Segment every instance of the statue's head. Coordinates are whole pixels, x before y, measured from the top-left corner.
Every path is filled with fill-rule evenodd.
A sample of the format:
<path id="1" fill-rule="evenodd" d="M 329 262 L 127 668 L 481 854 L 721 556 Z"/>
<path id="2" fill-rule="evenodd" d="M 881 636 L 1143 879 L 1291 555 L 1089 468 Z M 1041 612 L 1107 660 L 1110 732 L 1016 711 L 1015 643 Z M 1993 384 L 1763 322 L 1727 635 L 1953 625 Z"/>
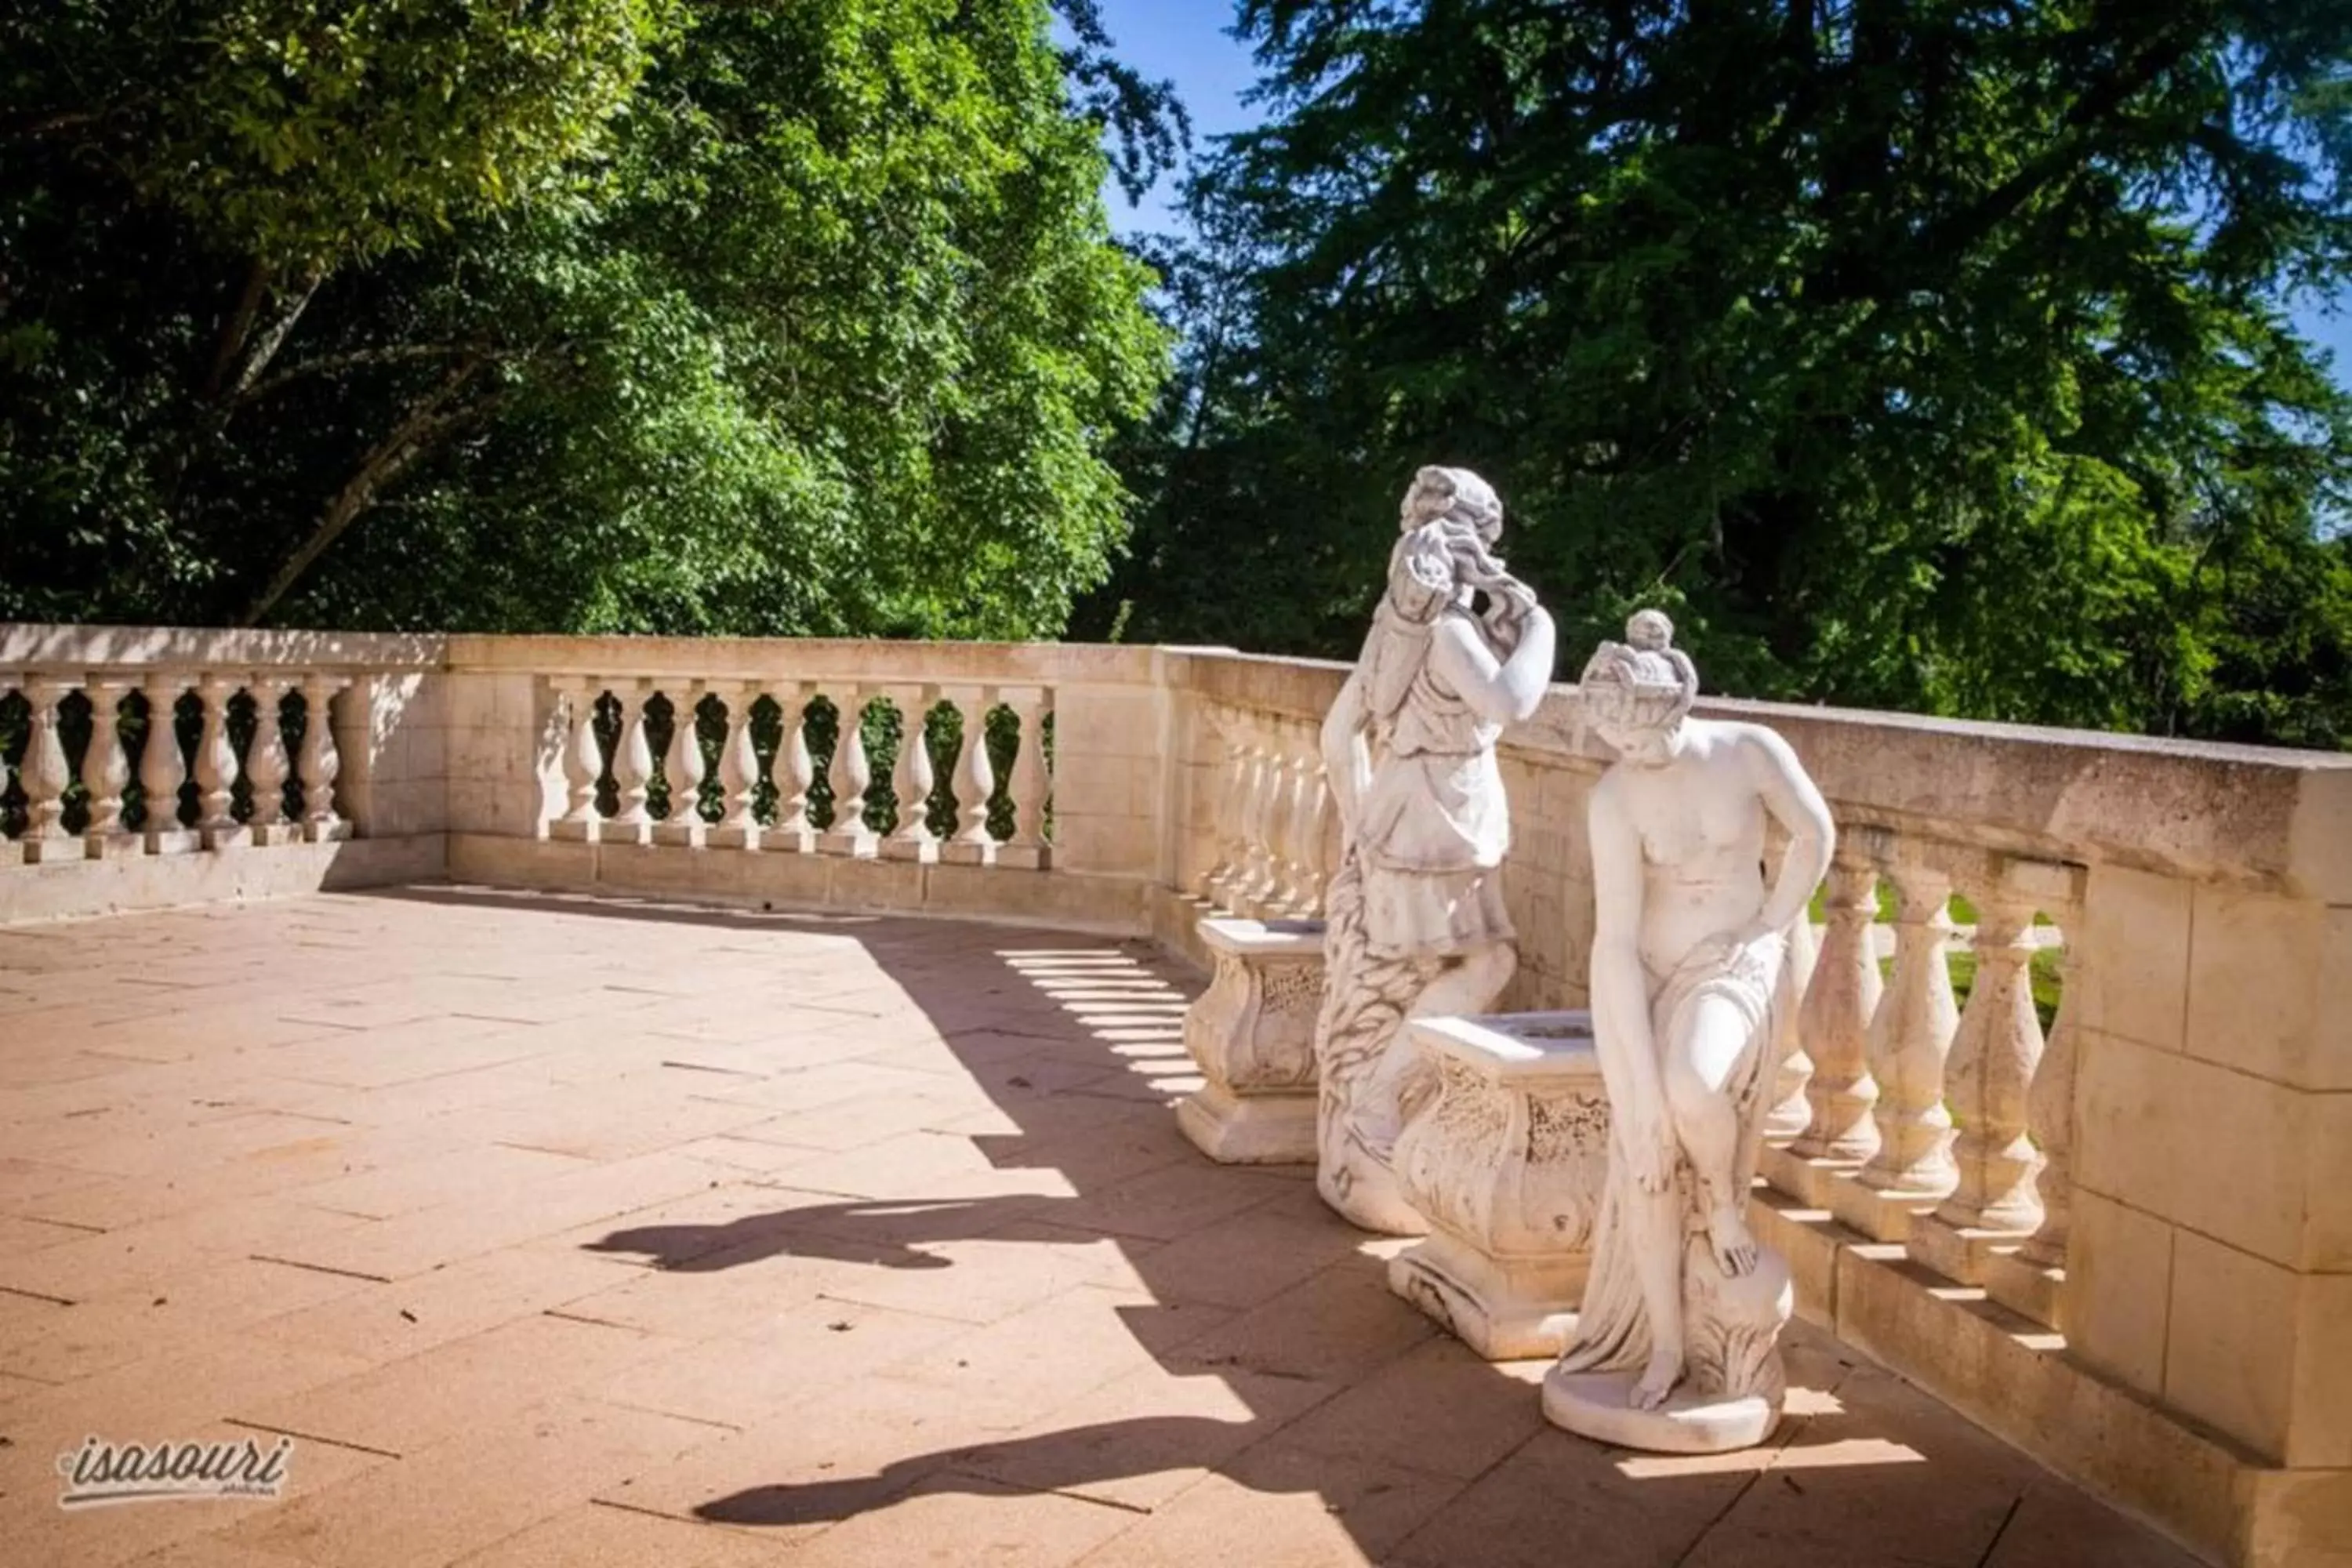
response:
<path id="1" fill-rule="evenodd" d="M 1492 549 L 1502 530 L 1503 507 L 1490 485 L 1468 469 L 1430 466 L 1419 468 L 1401 504 L 1400 536 L 1391 556 L 1391 598 L 1411 620 L 1426 621 L 1447 605 L 1466 601 L 1474 591 L 1484 591 L 1490 604 L 1486 617 L 1506 652 L 1517 643 L 1518 624 L 1535 603 L 1532 595 L 1510 574 Z"/>
<path id="2" fill-rule="evenodd" d="M 1674 647 L 1672 621 L 1659 610 L 1644 609 L 1628 619 L 1625 642 L 1604 641 L 1588 662 L 1580 682 L 1585 720 L 1627 763 L 1654 766 L 1674 757 L 1680 729 L 1699 690 L 1695 668 L 1685 654 Z"/>
<path id="3" fill-rule="evenodd" d="M 1492 488 L 1476 474 L 1465 468 L 1428 466 L 1419 468 L 1401 505 L 1401 531 L 1408 533 L 1433 523 L 1449 524 L 1449 530 L 1468 529 L 1484 546 L 1492 547 L 1501 536 L 1503 507 Z"/>

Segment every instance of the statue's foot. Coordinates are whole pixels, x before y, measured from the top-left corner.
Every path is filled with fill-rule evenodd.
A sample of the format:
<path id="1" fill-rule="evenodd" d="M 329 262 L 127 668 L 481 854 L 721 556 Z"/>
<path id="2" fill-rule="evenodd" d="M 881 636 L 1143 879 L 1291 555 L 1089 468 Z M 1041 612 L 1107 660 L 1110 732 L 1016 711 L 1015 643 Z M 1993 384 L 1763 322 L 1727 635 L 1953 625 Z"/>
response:
<path id="1" fill-rule="evenodd" d="M 1629 1405 L 1635 1410 L 1651 1411 L 1661 1407 L 1683 1375 L 1683 1359 L 1678 1352 L 1657 1348 L 1653 1352 L 1640 1380 L 1636 1383 L 1628 1398 Z"/>
<path id="2" fill-rule="evenodd" d="M 1721 1205 L 1711 1210 L 1707 1226 L 1712 1252 L 1718 1268 L 1726 1278 L 1740 1278 L 1753 1271 L 1758 1262 L 1758 1246 L 1736 1205 Z"/>

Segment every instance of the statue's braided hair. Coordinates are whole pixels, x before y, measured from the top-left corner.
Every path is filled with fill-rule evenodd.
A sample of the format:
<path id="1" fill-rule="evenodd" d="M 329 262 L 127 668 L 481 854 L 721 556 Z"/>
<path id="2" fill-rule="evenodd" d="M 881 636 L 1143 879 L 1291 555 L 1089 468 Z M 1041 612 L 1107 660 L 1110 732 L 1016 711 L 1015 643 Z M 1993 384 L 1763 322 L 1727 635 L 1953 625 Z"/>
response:
<path id="1" fill-rule="evenodd" d="M 1491 547 L 1502 530 L 1503 508 L 1490 485 L 1468 469 L 1430 466 L 1419 468 L 1401 507 L 1401 534 L 1391 552 L 1387 588 L 1360 663 L 1367 672 L 1371 710 L 1385 719 L 1400 708 L 1420 661 L 1393 657 L 1397 632 L 1430 625 L 1467 586 L 1486 595 L 1480 620 L 1498 658 L 1507 658 L 1518 644 L 1526 617 L 1537 604 L 1532 591 L 1510 574 Z"/>

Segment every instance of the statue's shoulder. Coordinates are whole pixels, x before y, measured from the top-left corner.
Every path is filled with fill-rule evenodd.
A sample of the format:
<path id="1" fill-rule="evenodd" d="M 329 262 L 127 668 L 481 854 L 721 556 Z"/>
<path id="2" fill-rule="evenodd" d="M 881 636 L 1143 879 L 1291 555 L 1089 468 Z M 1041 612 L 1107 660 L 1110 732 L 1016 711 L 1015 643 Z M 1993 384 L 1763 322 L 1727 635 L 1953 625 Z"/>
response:
<path id="1" fill-rule="evenodd" d="M 1606 812 L 1613 816 L 1622 816 L 1627 793 L 1633 788 L 1634 770 L 1621 763 L 1613 763 L 1604 768 L 1587 796 L 1588 813 Z"/>
<path id="2" fill-rule="evenodd" d="M 1768 725 L 1743 720 L 1694 718 L 1685 721 L 1692 730 L 1706 736 L 1711 746 L 1725 752 L 1769 756 L 1778 761 L 1794 755 L 1784 737 Z"/>

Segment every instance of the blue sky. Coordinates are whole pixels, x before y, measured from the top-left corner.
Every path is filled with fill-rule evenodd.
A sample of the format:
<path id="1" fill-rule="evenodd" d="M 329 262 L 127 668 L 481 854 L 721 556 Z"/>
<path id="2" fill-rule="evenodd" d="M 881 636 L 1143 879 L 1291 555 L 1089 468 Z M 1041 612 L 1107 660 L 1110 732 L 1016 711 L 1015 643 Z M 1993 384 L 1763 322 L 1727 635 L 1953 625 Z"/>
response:
<path id="1" fill-rule="evenodd" d="M 1240 100 L 1255 78 L 1248 48 L 1227 35 L 1234 10 L 1229 0 L 1100 0 L 1101 16 L 1120 56 L 1147 75 L 1172 80 L 1192 117 L 1196 143 L 1253 124 L 1259 116 Z M 2333 352 L 2337 382 L 2352 389 L 2352 289 L 2346 289 L 2331 313 L 2318 301 L 2304 301 L 2294 315 L 2305 335 Z M 1170 208 L 1173 183 L 1165 179 L 1136 206 L 1114 185 L 1106 186 L 1112 225 L 1120 233 L 1150 232 L 1177 226 Z"/>

